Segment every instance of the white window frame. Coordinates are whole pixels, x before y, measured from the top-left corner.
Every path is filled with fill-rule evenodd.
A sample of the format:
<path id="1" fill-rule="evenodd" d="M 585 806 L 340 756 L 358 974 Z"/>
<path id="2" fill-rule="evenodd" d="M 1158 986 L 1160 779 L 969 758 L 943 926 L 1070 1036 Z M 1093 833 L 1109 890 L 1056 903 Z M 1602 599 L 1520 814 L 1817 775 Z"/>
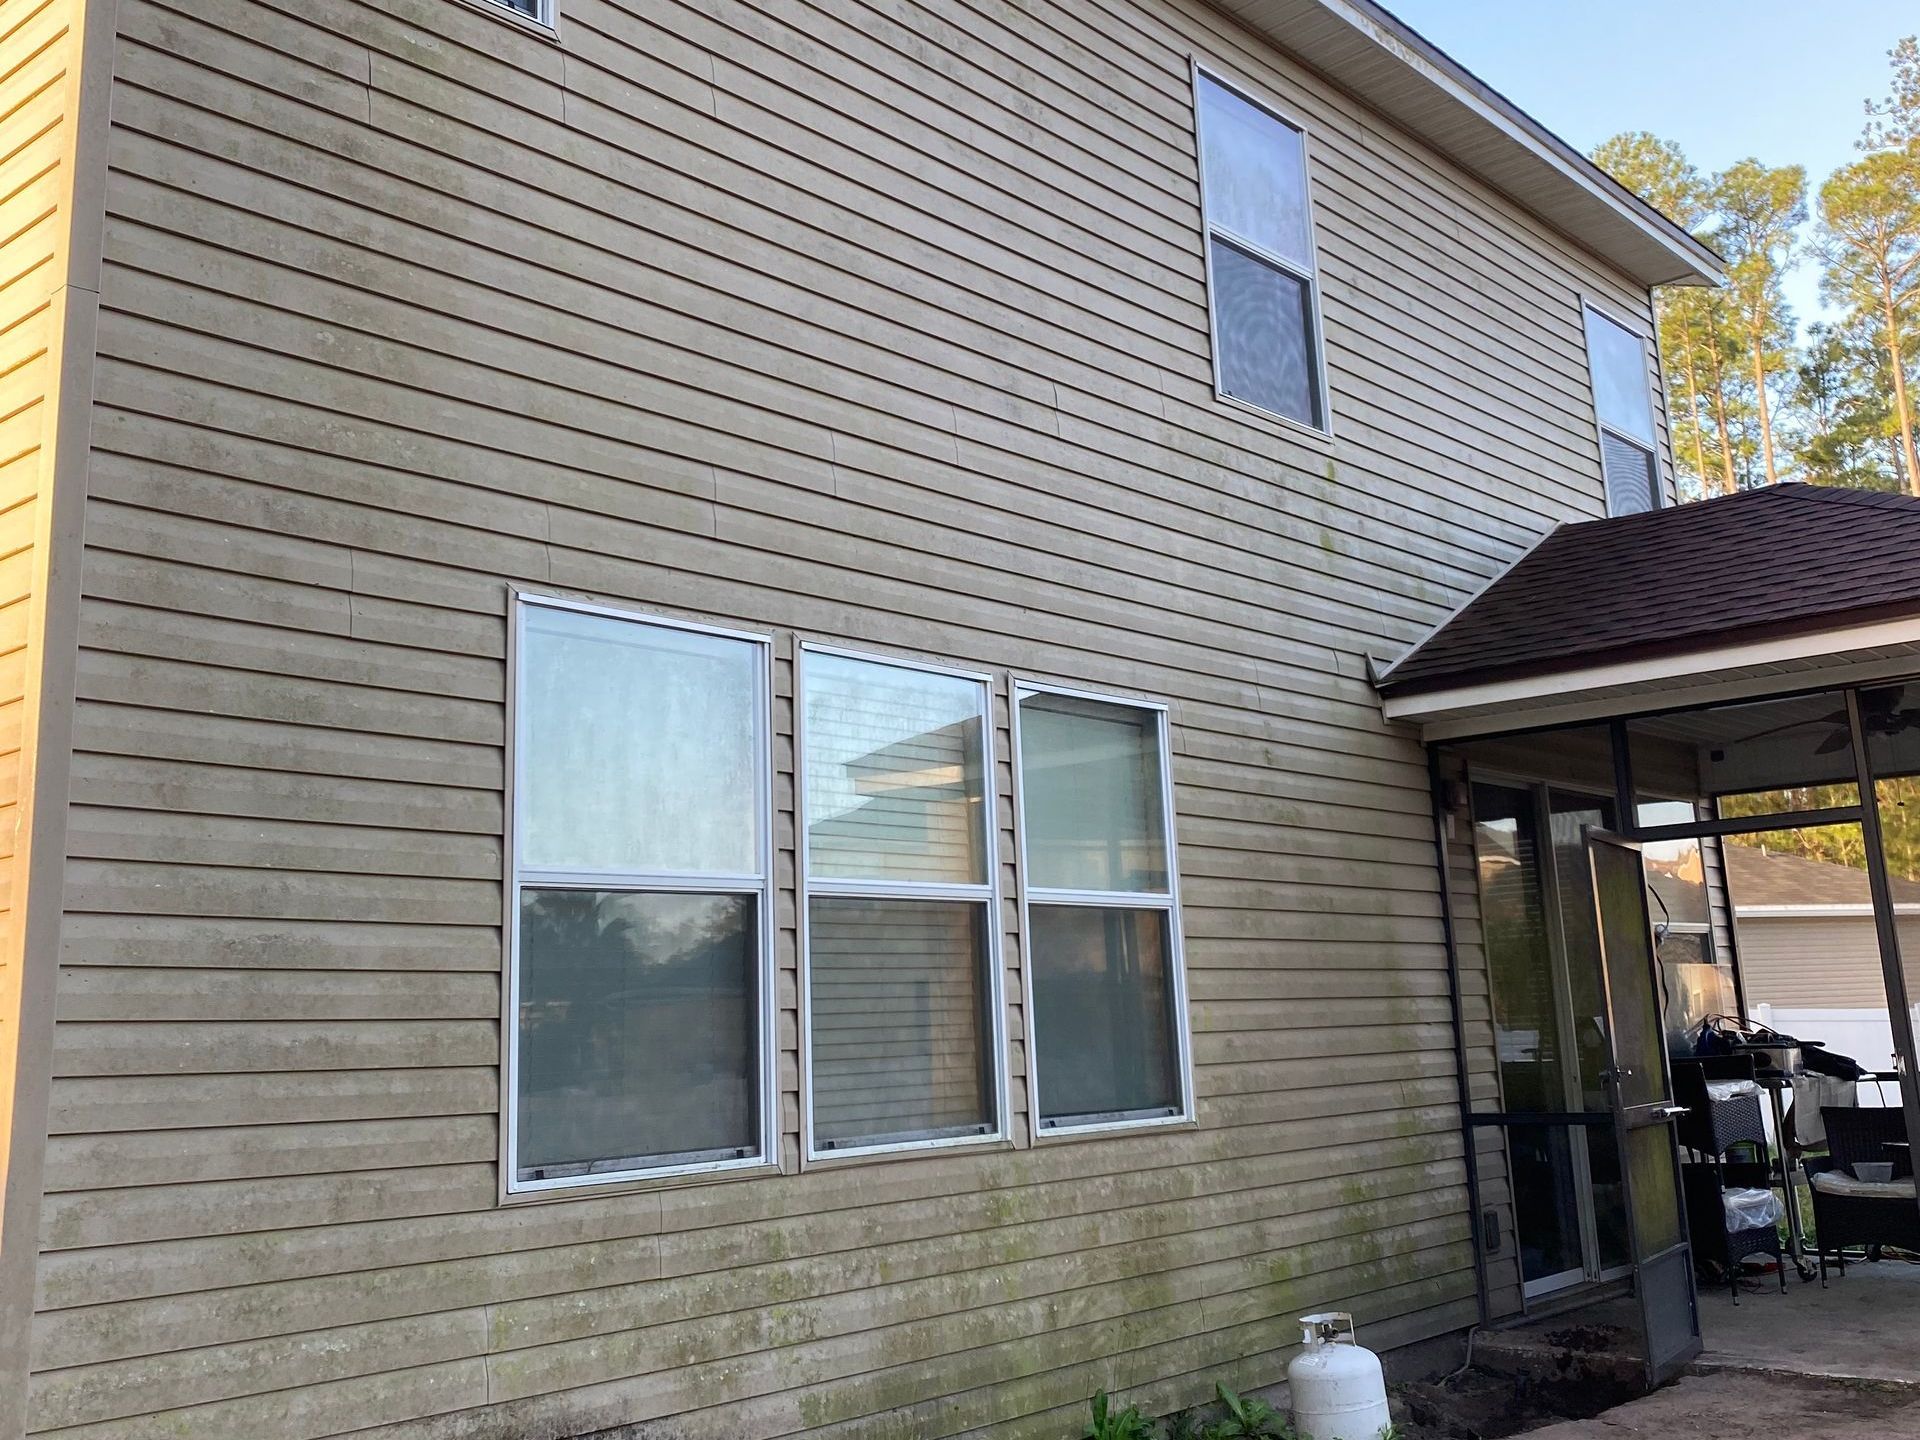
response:
<path id="1" fill-rule="evenodd" d="M 1016 847 L 1021 882 L 1019 903 L 1027 1104 L 1035 1143 L 1057 1138 L 1193 1125 L 1197 1118 L 1193 1067 L 1190 1010 L 1181 913 L 1178 847 L 1176 834 L 1170 708 L 1166 702 L 1015 677 L 1010 685 L 1010 699 Z M 1043 1125 L 1041 1098 L 1042 1067 L 1039 1054 L 1032 968 L 1031 906 L 1050 905 L 1163 911 L 1167 916 L 1176 1045 L 1175 1068 L 1180 1091 L 1179 1113 L 1171 1115 L 1091 1120 L 1070 1125 Z M 1156 723 L 1168 884 L 1166 893 L 1105 891 L 1037 887 L 1028 879 L 1028 849 L 1021 741 L 1021 700 L 1031 695 L 1052 695 L 1151 713 Z"/>
<path id="2" fill-rule="evenodd" d="M 670 617 L 632 607 L 508 587 L 507 825 L 503 911 L 505 983 L 502 1018 L 504 1062 L 501 1068 L 500 1201 L 554 1196 L 554 1191 L 591 1190 L 690 1176 L 767 1171 L 777 1164 L 778 1123 L 774 881 L 772 741 L 773 640 L 770 635 Z M 519 958 L 520 892 L 529 886 L 546 889 L 622 889 L 651 893 L 739 894 L 757 896 L 757 1037 L 758 1154 L 729 1159 L 641 1167 L 623 1171 L 522 1181 L 517 1178 L 520 971 Z M 524 695 L 524 626 L 529 610 L 552 609 L 751 643 L 760 649 L 760 662 L 755 668 L 755 818 L 759 833 L 758 874 L 550 869 L 523 866 L 520 860 L 525 751 L 517 729 Z"/>
<path id="3" fill-rule="evenodd" d="M 1196 177 L 1200 191 L 1204 270 L 1207 296 L 1208 328 L 1215 401 L 1257 416 L 1323 442 L 1334 438 L 1332 399 L 1328 378 L 1321 297 L 1321 271 L 1313 180 L 1314 162 L 1311 130 L 1303 121 L 1260 90 L 1197 56 L 1190 57 L 1191 100 L 1196 146 Z M 1227 393 L 1222 386 L 1212 239 L 1216 236 L 1305 284 L 1308 293 L 1319 418 L 1317 426 Z M 1214 222 L 1210 210 L 1205 171 L 1205 149 L 1200 85 L 1203 76 L 1302 136 L 1303 188 L 1312 271 Z"/>
<path id="4" fill-rule="evenodd" d="M 1624 332 L 1641 344 L 1643 373 L 1648 340 L 1641 330 L 1590 296 L 1582 295 L 1580 299 L 1582 345 L 1588 362 L 1589 388 L 1596 424 L 1596 437 L 1599 448 L 1603 505 L 1609 518 L 1613 517 L 1612 494 L 1606 475 L 1606 438 L 1611 436 L 1636 449 L 1649 452 L 1652 456 L 1653 510 L 1668 508 L 1667 480 L 1663 469 L 1660 437 L 1664 412 L 1663 397 L 1654 387 L 1650 372 L 1643 375 L 1654 436 L 1651 444 L 1607 421 L 1602 417 L 1588 315 L 1592 316 Z"/>
<path id="5" fill-rule="evenodd" d="M 794 671 L 794 788 L 799 950 L 799 1007 L 801 1147 L 803 1165 L 829 1165 L 842 1161 L 959 1148 L 1005 1147 L 1011 1130 L 1005 1012 L 1006 1006 L 1002 937 L 997 776 L 993 712 L 996 684 L 992 674 L 879 652 L 804 641 L 796 646 Z M 995 1088 L 991 1133 L 899 1140 L 867 1145 L 817 1148 L 814 1121 L 810 900 L 834 896 L 863 899 L 913 899 L 975 903 L 985 907 L 985 941 L 990 1029 L 981 1039 Z M 972 884 L 817 878 L 811 874 L 807 804 L 806 675 L 808 656 L 829 656 L 962 679 L 979 685 L 981 695 L 984 851 L 985 883 Z"/>
<path id="6" fill-rule="evenodd" d="M 537 0 L 537 14 L 529 15 L 504 0 L 461 0 L 467 7 L 527 30 L 538 36 L 549 39 L 557 38 L 557 15 L 559 0 Z"/>

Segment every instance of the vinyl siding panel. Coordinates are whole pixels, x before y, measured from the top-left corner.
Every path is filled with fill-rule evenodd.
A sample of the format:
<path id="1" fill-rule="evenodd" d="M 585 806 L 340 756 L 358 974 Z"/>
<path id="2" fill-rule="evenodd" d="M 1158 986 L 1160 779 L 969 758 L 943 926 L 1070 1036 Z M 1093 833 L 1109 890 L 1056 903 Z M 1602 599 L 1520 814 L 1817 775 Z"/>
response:
<path id="1" fill-rule="evenodd" d="M 1886 1010 L 1887 999 L 1874 920 L 1871 914 L 1845 917 L 1742 916 L 1739 921 L 1739 956 L 1749 1006 L 1768 1004 L 1780 1009 Z"/>
<path id="2" fill-rule="evenodd" d="M 549 1437 L 670 1418 L 672 1435 L 1058 1436 L 1102 1385 L 1160 1410 L 1280 1378 L 1302 1308 L 1352 1307 L 1378 1349 L 1456 1330 L 1475 1319 L 1471 1233 L 1424 755 L 1380 719 L 1364 657 L 1401 650 L 1547 525 L 1602 509 L 1579 296 L 1647 318 L 1647 296 L 1208 9 L 1180 0 L 1029 6 L 565 0 L 557 45 L 445 0 L 121 0 L 62 959 L 31 1407 L 36 1432 L 70 1437 Z M 773 632 L 780 1175 L 496 1203 L 508 583 Z M 1013 1132 L 1010 1146 L 800 1166 L 793 660 L 796 636 L 996 671 L 993 775 Z M 1007 672 L 1169 700 L 1199 1116 L 1196 1128 L 1036 1144 L 1027 1115 Z M 1310 127 L 1336 441 L 1311 438 L 1213 399 L 1188 69 L 1196 51 L 1279 99 Z M 1465 997 L 1476 1088 L 1494 1080 L 1484 983 Z M 1489 1204 L 1505 1196 L 1498 1151 L 1484 1152 Z"/>

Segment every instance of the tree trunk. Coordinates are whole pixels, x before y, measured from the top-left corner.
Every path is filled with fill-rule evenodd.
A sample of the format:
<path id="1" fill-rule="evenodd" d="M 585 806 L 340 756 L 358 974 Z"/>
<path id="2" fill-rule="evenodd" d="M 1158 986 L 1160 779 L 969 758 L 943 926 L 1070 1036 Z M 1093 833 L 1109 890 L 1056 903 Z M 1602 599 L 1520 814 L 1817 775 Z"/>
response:
<path id="1" fill-rule="evenodd" d="M 1720 352 L 1716 343 L 1710 349 L 1713 384 L 1712 403 L 1720 445 L 1725 494 L 1733 494 L 1739 488 L 1733 462 L 1733 447 L 1727 415 L 1724 372 Z"/>
<path id="2" fill-rule="evenodd" d="M 1683 313 L 1682 324 L 1684 363 L 1682 371 L 1687 394 L 1689 424 L 1691 429 L 1697 473 L 1704 493 L 1711 494 L 1713 488 L 1707 474 L 1704 446 L 1704 436 L 1699 414 L 1700 391 L 1697 370 L 1697 361 L 1691 316 Z"/>
<path id="3" fill-rule="evenodd" d="M 1916 456 L 1913 416 L 1906 389 L 1903 348 L 1900 341 L 1899 318 L 1893 299 L 1890 273 L 1883 266 L 1881 274 L 1884 321 L 1887 331 L 1887 347 L 1892 371 L 1895 411 L 1899 426 L 1903 452 L 1906 490 L 1910 495 L 1920 496 L 1920 457 Z"/>
<path id="4" fill-rule="evenodd" d="M 1749 332 L 1754 378 L 1756 386 L 1756 403 L 1765 476 L 1768 484 L 1777 483 L 1778 478 L 1775 461 L 1769 407 L 1765 384 L 1764 346 L 1762 333 L 1756 330 Z"/>

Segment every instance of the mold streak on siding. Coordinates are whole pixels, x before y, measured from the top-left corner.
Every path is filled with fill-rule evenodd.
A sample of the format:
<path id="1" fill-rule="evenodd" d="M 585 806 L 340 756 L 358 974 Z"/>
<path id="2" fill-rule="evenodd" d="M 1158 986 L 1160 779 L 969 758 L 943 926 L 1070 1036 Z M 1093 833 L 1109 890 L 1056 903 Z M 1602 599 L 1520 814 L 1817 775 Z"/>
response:
<path id="1" fill-rule="evenodd" d="M 1192 0 L 1041 4 L 563 0 L 559 45 L 442 0 L 120 0 L 71 822 L 31 1408 L 36 1431 L 75 1436 L 545 1438 L 674 1416 L 668 1435 L 1060 1436 L 1102 1385 L 1158 1410 L 1279 1378 L 1302 1308 L 1351 1307 L 1378 1349 L 1454 1330 L 1474 1320 L 1472 1256 L 1424 755 L 1380 718 L 1363 657 L 1397 653 L 1549 524 L 1603 509 L 1578 297 L 1644 317 L 1645 294 Z M 1027 1116 L 1005 680 L 994 697 L 1015 1144 L 799 1171 L 792 634 L 1169 700 L 1200 1120 L 1197 1128 L 1034 1144 Z M 781 1176 L 496 1205 L 506 581 L 774 632 Z M 1311 128 L 1336 441 L 1322 442 L 1214 401 L 1188 85 L 1196 50 L 1281 100 Z M 1467 995 L 1477 1085 L 1492 1081 L 1484 984 Z"/>

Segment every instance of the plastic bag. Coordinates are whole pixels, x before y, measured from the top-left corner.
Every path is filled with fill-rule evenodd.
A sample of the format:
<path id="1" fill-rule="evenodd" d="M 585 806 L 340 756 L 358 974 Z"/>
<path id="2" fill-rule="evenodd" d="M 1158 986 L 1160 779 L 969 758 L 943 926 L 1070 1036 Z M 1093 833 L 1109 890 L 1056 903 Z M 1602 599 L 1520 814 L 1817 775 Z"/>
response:
<path id="1" fill-rule="evenodd" d="M 1726 1188 L 1722 1193 L 1728 1232 L 1748 1231 L 1776 1225 L 1785 1212 L 1778 1196 L 1770 1190 L 1735 1188 Z"/>
<path id="2" fill-rule="evenodd" d="M 1759 1086 L 1754 1080 L 1731 1079 L 1706 1082 L 1706 1092 L 1712 1101 L 1723 1101 L 1749 1095 L 1757 1095 Z"/>

